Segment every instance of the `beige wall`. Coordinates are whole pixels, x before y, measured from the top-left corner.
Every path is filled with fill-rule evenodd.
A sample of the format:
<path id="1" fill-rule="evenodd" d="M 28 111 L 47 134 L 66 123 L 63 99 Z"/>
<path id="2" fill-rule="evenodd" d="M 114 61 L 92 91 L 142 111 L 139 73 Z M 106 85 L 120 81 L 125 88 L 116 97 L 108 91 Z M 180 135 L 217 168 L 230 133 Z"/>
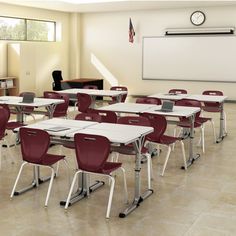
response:
<path id="1" fill-rule="evenodd" d="M 64 79 L 71 79 L 70 70 L 70 52 L 69 48 L 70 32 L 70 14 L 61 12 L 37 9 L 25 7 L 21 7 L 5 4 L 0 4 L 0 16 L 7 16 L 29 18 L 56 21 L 59 29 L 61 27 L 61 34 L 57 34 L 57 42 L 18 42 L 19 49 L 18 59 L 16 52 L 11 51 L 10 55 L 8 59 L 9 64 L 8 69 L 8 75 L 13 75 L 19 77 L 20 83 L 20 92 L 29 90 L 36 91 L 37 95 L 41 95 L 44 90 L 52 89 L 52 78 L 51 74 L 53 70 L 58 69 L 62 70 Z M 9 42 L 10 45 L 13 42 Z"/>
<path id="2" fill-rule="evenodd" d="M 176 81 L 158 81 L 142 80 L 142 36 L 162 36 L 165 28 L 175 28 L 194 27 L 189 20 L 190 14 L 197 9 L 187 9 L 167 9 L 151 11 L 138 11 L 128 12 L 106 13 L 99 13 L 83 14 L 81 17 L 81 39 L 82 43 L 81 50 L 81 76 L 94 77 L 101 77 L 100 73 L 90 64 L 90 56 L 92 52 L 110 71 L 118 80 L 119 84 L 128 86 L 130 95 L 142 94 L 146 95 L 158 92 L 168 91 L 171 88 L 185 88 L 191 93 L 200 93 L 204 90 L 209 89 L 215 89 L 222 90 L 228 95 L 230 99 L 236 99 L 235 87 L 235 83 L 196 82 Z M 206 21 L 203 27 L 223 27 L 236 25 L 236 7 L 212 7 L 206 8 L 198 9 L 204 11 L 206 15 Z M 128 42 L 128 27 L 129 17 L 131 17 L 136 31 L 135 41 L 134 45 Z M 111 84 L 106 83 L 107 89 Z M 236 64 L 232 60 L 230 63 Z M 236 79 L 236 69 L 235 71 L 235 81 Z"/>

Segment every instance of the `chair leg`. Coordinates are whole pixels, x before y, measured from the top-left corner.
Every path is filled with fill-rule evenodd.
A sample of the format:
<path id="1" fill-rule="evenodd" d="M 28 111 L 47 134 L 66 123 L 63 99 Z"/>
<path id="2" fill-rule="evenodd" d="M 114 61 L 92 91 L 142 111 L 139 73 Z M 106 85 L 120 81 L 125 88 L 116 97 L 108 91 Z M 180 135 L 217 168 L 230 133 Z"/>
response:
<path id="1" fill-rule="evenodd" d="M 148 181 L 148 189 L 151 189 L 151 179 L 153 179 L 152 163 L 151 157 L 152 156 L 148 153 L 145 154 L 145 155 L 147 159 L 147 167 Z"/>
<path id="2" fill-rule="evenodd" d="M 111 176 L 109 176 L 111 184 L 110 189 L 110 191 L 108 203 L 107 207 L 106 218 L 109 219 L 111 207 L 112 201 L 114 190 L 115 182 L 115 178 Z"/>
<path id="3" fill-rule="evenodd" d="M 216 143 L 216 136 L 215 127 L 213 119 L 209 122 L 211 122 L 212 129 L 213 131 L 214 143 Z"/>
<path id="4" fill-rule="evenodd" d="M 186 156 L 185 153 L 184 143 L 182 140 L 180 141 L 182 152 L 183 158 L 185 170 L 187 170 Z"/>
<path id="5" fill-rule="evenodd" d="M 204 125 L 202 125 L 201 128 L 201 140 L 202 152 L 205 153 L 205 145 L 204 132 Z"/>
<path id="6" fill-rule="evenodd" d="M 226 122 L 227 124 L 226 119 L 226 113 L 224 112 L 223 116 L 224 114 L 224 127 L 225 133 L 227 133 L 227 129 Z"/>
<path id="7" fill-rule="evenodd" d="M 168 149 L 165 162 L 163 168 L 161 175 L 162 176 L 164 176 L 164 174 L 166 167 L 170 154 L 171 150 L 171 146 L 168 146 Z"/>
<path id="8" fill-rule="evenodd" d="M 71 185 L 68 195 L 65 206 L 65 209 L 67 209 L 69 204 L 70 199 L 72 194 L 72 190 L 73 191 L 76 180 L 79 173 L 83 171 L 77 171 L 74 175 Z"/>
<path id="9" fill-rule="evenodd" d="M 124 188 L 125 194 L 125 203 L 128 203 L 128 193 L 127 189 L 126 174 L 125 169 L 122 167 L 120 167 L 120 168 L 123 173 Z M 110 181 L 110 178 L 109 179 Z"/>
<path id="10" fill-rule="evenodd" d="M 45 207 L 49 206 L 48 205 L 48 202 L 50 195 L 53 182 L 55 174 L 55 172 L 53 168 L 54 167 L 48 167 L 51 168 L 51 176 L 49 185 L 46 198 L 45 203 Z"/>
<path id="11" fill-rule="evenodd" d="M 10 197 L 11 199 L 14 195 L 14 193 L 18 182 L 23 169 L 23 168 L 27 163 L 28 162 L 23 162 L 18 173 L 17 177 L 12 190 Z"/>

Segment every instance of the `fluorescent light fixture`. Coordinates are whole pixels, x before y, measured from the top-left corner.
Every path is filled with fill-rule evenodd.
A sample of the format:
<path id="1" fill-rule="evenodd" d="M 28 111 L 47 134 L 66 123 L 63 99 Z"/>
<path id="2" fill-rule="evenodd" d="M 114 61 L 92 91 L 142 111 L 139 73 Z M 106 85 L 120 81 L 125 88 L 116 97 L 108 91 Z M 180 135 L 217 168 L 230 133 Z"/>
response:
<path id="1" fill-rule="evenodd" d="M 116 2 L 124 2 L 128 0 L 61 0 L 61 2 L 71 3 L 76 4 L 82 4 L 97 3 L 101 3 Z"/>
<path id="2" fill-rule="evenodd" d="M 179 28 L 167 29 L 165 31 L 165 35 L 192 35 L 215 34 L 234 34 L 235 28 L 233 27 L 219 27 L 205 28 L 201 27 L 203 28 L 189 28 L 177 29 Z"/>

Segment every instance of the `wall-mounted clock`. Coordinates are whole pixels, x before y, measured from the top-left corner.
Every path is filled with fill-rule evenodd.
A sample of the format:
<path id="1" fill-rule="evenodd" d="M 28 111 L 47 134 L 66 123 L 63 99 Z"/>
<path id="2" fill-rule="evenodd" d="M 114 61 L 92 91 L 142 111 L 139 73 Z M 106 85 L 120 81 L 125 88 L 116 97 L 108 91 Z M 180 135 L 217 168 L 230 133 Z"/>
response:
<path id="1" fill-rule="evenodd" d="M 190 17 L 190 20 L 192 24 L 196 26 L 200 26 L 201 25 L 205 22 L 206 18 L 205 14 L 201 11 L 196 11 L 192 13 Z"/>

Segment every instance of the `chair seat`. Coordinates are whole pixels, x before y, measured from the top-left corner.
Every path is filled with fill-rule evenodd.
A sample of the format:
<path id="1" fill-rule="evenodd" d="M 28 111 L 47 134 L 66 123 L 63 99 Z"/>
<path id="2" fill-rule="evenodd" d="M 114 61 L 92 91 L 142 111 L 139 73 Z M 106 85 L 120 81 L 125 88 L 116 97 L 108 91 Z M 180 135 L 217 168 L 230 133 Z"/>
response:
<path id="1" fill-rule="evenodd" d="M 185 128 L 191 128 L 191 123 L 187 121 L 181 121 L 177 123 L 177 127 L 178 126 Z M 202 123 L 198 122 L 194 122 L 194 128 L 196 128 L 201 127 Z"/>
<path id="2" fill-rule="evenodd" d="M 96 172 L 98 173 L 109 174 L 115 170 L 121 167 L 122 165 L 122 163 L 114 162 L 105 162 L 105 163 L 102 170 Z"/>
<path id="3" fill-rule="evenodd" d="M 176 141 L 180 141 L 182 139 L 180 137 L 176 137 L 164 135 L 162 135 L 161 139 L 160 137 L 160 142 L 158 143 L 168 145 L 175 143 Z"/>
<path id="4" fill-rule="evenodd" d="M 111 146 L 111 151 L 113 152 L 117 152 L 121 154 L 128 155 L 136 155 L 136 150 L 135 152 L 134 148 L 132 144 L 128 145 L 116 146 Z M 143 147 L 141 151 L 141 153 L 147 153 L 148 151 L 149 150 L 145 147 Z"/>
<path id="5" fill-rule="evenodd" d="M 42 160 L 43 161 L 39 164 L 43 165 L 47 165 L 49 166 L 54 164 L 60 160 L 64 159 L 66 157 L 63 155 L 58 155 L 50 154 L 46 154 Z"/>
<path id="6" fill-rule="evenodd" d="M 63 142 L 63 146 L 67 148 L 74 149 L 75 149 L 75 145 L 74 142 Z"/>
<path id="7" fill-rule="evenodd" d="M 221 112 L 221 111 L 220 107 L 213 107 L 207 106 L 203 106 L 202 109 L 207 112 Z"/>
<path id="8" fill-rule="evenodd" d="M 26 126 L 26 125 L 20 122 L 16 121 L 11 121 L 13 122 L 8 122 L 6 126 L 6 129 L 10 130 L 14 130 L 14 129 L 19 127 Z"/>
<path id="9" fill-rule="evenodd" d="M 204 123 L 212 120 L 212 118 L 204 117 L 198 117 L 197 120 L 197 122 Z"/>

